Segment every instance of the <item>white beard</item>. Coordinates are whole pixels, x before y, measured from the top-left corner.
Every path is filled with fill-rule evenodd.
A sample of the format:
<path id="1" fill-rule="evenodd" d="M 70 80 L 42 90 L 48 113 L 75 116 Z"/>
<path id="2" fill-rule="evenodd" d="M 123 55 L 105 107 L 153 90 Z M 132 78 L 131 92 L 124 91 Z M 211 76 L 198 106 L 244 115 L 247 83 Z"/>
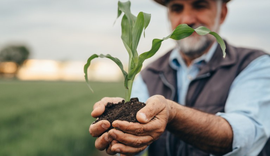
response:
<path id="1" fill-rule="evenodd" d="M 211 44 L 213 41 L 213 39 L 209 36 L 208 35 L 202 36 L 197 35 L 193 35 L 184 39 L 176 41 L 178 46 L 180 49 L 180 51 L 187 55 L 192 57 L 193 56 L 195 57 L 202 54 Z"/>
<path id="2" fill-rule="evenodd" d="M 186 55 L 192 58 L 195 58 L 202 55 L 211 45 L 215 40 L 216 39 L 212 36 L 208 35 L 199 36 L 201 35 L 193 35 L 181 40 L 176 40 L 177 45 L 181 52 L 182 52 Z M 222 1 L 221 0 L 217 0 L 217 14 L 214 25 L 211 31 L 213 31 L 217 33 L 219 32 L 220 25 L 219 25 L 221 10 L 222 5 Z M 198 24 L 193 26 L 194 29 L 200 26 L 203 26 Z M 196 33 L 195 31 L 194 33 Z"/>

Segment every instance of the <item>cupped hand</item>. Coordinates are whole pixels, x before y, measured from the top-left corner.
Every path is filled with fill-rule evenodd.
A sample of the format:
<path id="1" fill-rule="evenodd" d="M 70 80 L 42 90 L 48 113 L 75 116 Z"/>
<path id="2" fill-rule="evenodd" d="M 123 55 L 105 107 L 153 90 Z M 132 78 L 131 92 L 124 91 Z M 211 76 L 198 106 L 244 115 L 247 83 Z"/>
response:
<path id="1" fill-rule="evenodd" d="M 109 136 L 107 131 L 110 126 L 111 126 L 109 121 L 105 120 L 102 120 L 94 124 L 91 124 L 89 128 L 89 132 L 93 137 L 97 137 L 96 141 L 95 142 L 95 147 L 99 150 L 103 150 L 107 148 L 107 153 L 110 154 L 115 154 L 115 152 L 111 151 L 110 148 L 113 144 L 117 143 L 117 141 L 113 141 L 112 137 Z M 105 110 L 105 106 L 106 106 L 108 102 L 113 103 L 119 103 L 117 102 L 124 100 L 121 98 L 111 98 L 105 97 L 107 98 L 104 98 L 94 104 L 92 113 L 90 114 L 95 118 L 96 118 L 103 114 L 103 113 Z"/>
<path id="2" fill-rule="evenodd" d="M 140 152 L 143 150 L 154 141 L 158 139 L 165 130 L 168 122 L 173 118 L 174 114 L 172 103 L 171 103 L 166 99 L 162 96 L 156 95 L 149 98 L 146 103 L 146 106 L 140 110 L 137 114 L 137 120 L 141 123 L 134 123 L 125 121 L 121 121 L 117 120 L 112 123 L 112 126 L 116 128 L 109 131 L 108 136 L 117 142 L 110 146 L 110 151 L 119 153 L 127 155 L 132 155 Z"/>

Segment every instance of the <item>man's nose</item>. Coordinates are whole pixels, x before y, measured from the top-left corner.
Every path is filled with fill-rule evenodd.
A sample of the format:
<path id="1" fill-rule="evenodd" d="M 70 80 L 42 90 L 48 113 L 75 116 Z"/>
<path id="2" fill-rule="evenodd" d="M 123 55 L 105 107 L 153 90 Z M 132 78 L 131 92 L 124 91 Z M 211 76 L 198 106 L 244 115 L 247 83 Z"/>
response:
<path id="1" fill-rule="evenodd" d="M 182 24 L 186 24 L 190 26 L 191 27 L 193 27 L 196 23 L 196 17 L 194 13 L 195 12 L 187 9 L 186 8 L 183 12 L 182 21 L 181 22 Z"/>

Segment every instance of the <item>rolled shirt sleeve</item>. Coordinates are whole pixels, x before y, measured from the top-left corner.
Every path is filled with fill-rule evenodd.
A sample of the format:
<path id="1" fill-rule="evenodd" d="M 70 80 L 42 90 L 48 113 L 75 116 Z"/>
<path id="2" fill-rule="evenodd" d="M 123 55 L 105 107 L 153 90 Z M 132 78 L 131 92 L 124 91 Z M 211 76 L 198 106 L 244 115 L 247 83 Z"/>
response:
<path id="1" fill-rule="evenodd" d="M 225 109 L 225 113 L 217 113 L 217 115 L 222 117 L 228 121 L 232 128 L 233 132 L 233 151 L 227 154 L 226 156 L 254 156 L 259 154 L 267 140 L 270 134 L 270 121 L 269 123 L 270 115 L 270 56 L 264 55 L 253 61 L 237 76 L 232 85 L 226 102 Z"/>

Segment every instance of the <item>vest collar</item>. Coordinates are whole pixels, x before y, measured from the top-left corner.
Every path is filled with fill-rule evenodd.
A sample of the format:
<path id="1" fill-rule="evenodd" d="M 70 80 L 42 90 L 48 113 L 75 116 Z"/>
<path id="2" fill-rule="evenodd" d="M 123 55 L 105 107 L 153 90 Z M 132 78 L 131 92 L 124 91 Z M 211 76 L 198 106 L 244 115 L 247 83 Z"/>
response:
<path id="1" fill-rule="evenodd" d="M 217 47 L 215 52 L 213 56 L 209 62 L 204 66 L 201 69 L 198 75 L 204 74 L 208 72 L 212 72 L 217 70 L 217 69 L 222 67 L 234 65 L 236 63 L 237 59 L 237 57 L 235 49 L 232 45 L 231 47 L 225 40 L 226 48 L 226 56 L 224 59 L 223 56 L 222 50 L 220 46 Z"/>

